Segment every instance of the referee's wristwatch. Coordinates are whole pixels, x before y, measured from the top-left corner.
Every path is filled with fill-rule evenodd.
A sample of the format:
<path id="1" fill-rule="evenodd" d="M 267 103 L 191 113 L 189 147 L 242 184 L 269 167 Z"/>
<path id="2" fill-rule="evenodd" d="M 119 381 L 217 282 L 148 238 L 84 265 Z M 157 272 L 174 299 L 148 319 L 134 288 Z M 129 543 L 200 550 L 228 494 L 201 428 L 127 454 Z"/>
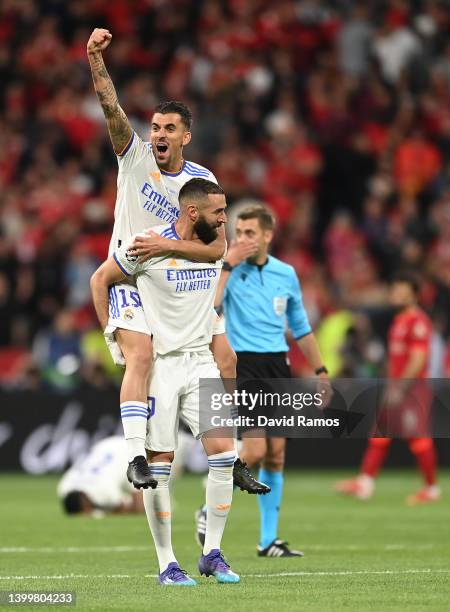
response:
<path id="1" fill-rule="evenodd" d="M 225 261 L 224 261 L 222 266 L 222 270 L 228 272 L 232 272 L 233 268 L 229 262 Z"/>
<path id="2" fill-rule="evenodd" d="M 321 366 L 315 370 L 315 373 L 317 376 L 323 373 L 326 374 L 328 374 L 328 369 L 326 368 L 327 367 L 323 365 Z"/>

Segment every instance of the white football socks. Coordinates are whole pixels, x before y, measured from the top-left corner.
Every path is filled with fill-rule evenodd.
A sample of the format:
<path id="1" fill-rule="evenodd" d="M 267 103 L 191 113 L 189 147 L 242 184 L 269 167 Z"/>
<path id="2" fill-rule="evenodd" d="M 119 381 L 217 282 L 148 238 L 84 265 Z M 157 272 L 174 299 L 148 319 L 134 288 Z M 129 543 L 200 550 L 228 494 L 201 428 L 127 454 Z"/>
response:
<path id="1" fill-rule="evenodd" d="M 233 490 L 233 468 L 236 457 L 235 451 L 229 451 L 208 456 L 209 469 L 206 488 L 206 497 L 207 517 L 205 539 L 203 554 L 207 554 L 214 549 L 220 549 L 221 545 L 221 541 L 227 518 L 231 505 Z"/>
<path id="2" fill-rule="evenodd" d="M 122 424 L 127 447 L 128 461 L 132 461 L 135 457 L 141 455 L 146 457 L 145 443 L 146 435 L 147 422 L 149 411 L 147 403 L 136 401 L 127 401 L 120 404 Z"/>
<path id="3" fill-rule="evenodd" d="M 156 489 L 147 489 L 143 491 L 143 495 L 144 505 L 149 525 L 154 541 L 160 569 L 162 573 L 171 562 L 176 562 L 171 541 L 171 507 L 169 485 L 171 467 L 171 463 L 160 463 L 151 463 L 149 466 L 153 477 L 158 481 L 158 485 Z"/>

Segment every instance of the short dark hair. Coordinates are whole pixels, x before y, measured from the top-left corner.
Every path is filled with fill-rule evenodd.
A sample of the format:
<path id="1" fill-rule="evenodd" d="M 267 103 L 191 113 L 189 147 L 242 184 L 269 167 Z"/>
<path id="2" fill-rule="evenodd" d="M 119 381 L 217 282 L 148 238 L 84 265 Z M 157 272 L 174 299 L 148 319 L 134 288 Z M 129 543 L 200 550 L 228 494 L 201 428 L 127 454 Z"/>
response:
<path id="1" fill-rule="evenodd" d="M 180 115 L 182 121 L 186 128 L 190 131 L 192 126 L 193 121 L 192 114 L 190 110 L 187 105 L 182 102 L 178 101 L 164 101 L 157 105 L 153 113 L 159 113 L 164 114 L 175 113 Z"/>
<path id="2" fill-rule="evenodd" d="M 82 512 L 83 508 L 83 493 L 79 491 L 72 491 L 66 495 L 62 500 L 63 508 L 67 514 L 77 514 Z"/>
<path id="3" fill-rule="evenodd" d="M 416 274 L 413 270 L 405 269 L 407 270 L 399 270 L 395 272 L 390 281 L 391 285 L 395 283 L 403 283 L 408 284 L 413 291 L 416 296 L 420 293 L 420 282 Z"/>
<path id="4" fill-rule="evenodd" d="M 272 213 L 265 206 L 261 205 L 254 205 L 248 207 L 244 209 L 239 213 L 237 217 L 238 219 L 247 220 L 256 218 L 259 222 L 260 226 L 263 230 L 273 230 L 275 227 L 275 219 Z"/>
<path id="5" fill-rule="evenodd" d="M 187 200 L 194 200 L 194 201 L 203 199 L 211 194 L 217 194 L 224 195 L 224 190 L 216 183 L 212 181 L 201 178 L 193 178 L 184 184 L 179 193 L 179 200 L 180 204 Z"/>

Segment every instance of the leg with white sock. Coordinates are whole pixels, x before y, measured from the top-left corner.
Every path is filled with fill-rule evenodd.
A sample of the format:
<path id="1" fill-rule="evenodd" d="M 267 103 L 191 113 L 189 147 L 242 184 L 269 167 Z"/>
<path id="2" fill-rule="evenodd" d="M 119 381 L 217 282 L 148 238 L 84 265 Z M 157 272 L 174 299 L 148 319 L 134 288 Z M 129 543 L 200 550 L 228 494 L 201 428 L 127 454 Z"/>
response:
<path id="1" fill-rule="evenodd" d="M 232 571 L 221 551 L 221 542 L 232 500 L 233 490 L 233 468 L 236 457 L 235 447 L 233 438 L 227 439 L 216 439 L 204 437 L 202 441 L 208 457 L 209 469 L 206 488 L 206 506 L 207 510 L 205 538 L 202 555 L 199 562 L 199 570 L 201 575 L 214 576 L 219 583 L 237 583 L 241 580 L 238 575 Z"/>
<path id="2" fill-rule="evenodd" d="M 188 366 L 188 382 L 189 392 L 184 395 L 181 405 L 180 415 L 191 430 L 194 437 L 200 437 L 207 456 L 209 468 L 206 489 L 206 501 L 207 511 L 205 537 L 203 551 L 198 566 L 201 575 L 212 576 L 220 583 L 237 583 L 241 580 L 238 575 L 232 571 L 221 551 L 221 543 L 224 530 L 231 505 L 233 493 L 233 467 L 236 459 L 235 442 L 235 428 L 208 429 L 202 421 L 201 416 L 200 381 L 216 379 L 219 392 L 223 389 L 220 379 L 220 373 L 214 361 L 212 353 L 205 351 L 190 359 Z"/>
<path id="3" fill-rule="evenodd" d="M 156 487 L 156 482 L 152 477 L 148 468 L 146 457 L 145 443 L 147 431 L 147 422 L 150 415 L 147 390 L 152 360 L 152 344 L 151 337 L 144 333 L 123 329 L 116 329 L 115 337 L 125 358 L 126 367 L 120 394 L 121 406 L 121 417 L 127 449 L 129 463 L 127 471 L 128 480 L 138 489 L 152 487 Z"/>
<path id="4" fill-rule="evenodd" d="M 114 334 L 125 359 L 126 367 L 122 383 L 120 395 L 121 406 L 121 417 L 127 446 L 129 463 L 137 456 L 146 456 L 145 445 L 147 421 L 149 413 L 147 388 L 152 362 L 152 341 L 149 335 L 134 331 L 123 329 L 117 329 Z"/>
<path id="5" fill-rule="evenodd" d="M 121 418 L 127 447 L 128 461 L 131 462 L 136 456 L 145 456 L 145 441 L 147 421 L 149 412 L 147 403 L 134 400 L 129 401 L 125 401 L 120 404 Z"/>
<path id="6" fill-rule="evenodd" d="M 235 449 L 224 452 L 212 454 L 208 456 L 208 465 L 209 467 L 206 490 L 207 519 L 205 539 L 203 553 L 207 554 L 214 549 L 220 549 L 221 541 L 227 518 L 231 506 L 233 491 L 233 466 L 236 458 Z"/>
<path id="7" fill-rule="evenodd" d="M 153 477 L 157 480 L 158 484 L 157 488 L 153 490 L 147 490 L 143 492 L 144 505 L 149 525 L 153 538 L 160 568 L 160 572 L 163 572 L 171 562 L 176 562 L 172 547 L 171 536 L 171 504 L 169 488 L 169 484 L 173 454 L 169 455 L 157 455 L 153 457 L 149 466 Z"/>
<path id="8" fill-rule="evenodd" d="M 150 472 L 159 485 L 154 491 L 150 489 L 143 492 L 144 505 L 147 518 L 154 542 L 159 564 L 159 583 L 163 585 L 186 586 L 193 586 L 197 583 L 189 577 L 179 566 L 172 548 L 171 519 L 171 503 L 169 485 L 173 453 L 151 453 Z"/>

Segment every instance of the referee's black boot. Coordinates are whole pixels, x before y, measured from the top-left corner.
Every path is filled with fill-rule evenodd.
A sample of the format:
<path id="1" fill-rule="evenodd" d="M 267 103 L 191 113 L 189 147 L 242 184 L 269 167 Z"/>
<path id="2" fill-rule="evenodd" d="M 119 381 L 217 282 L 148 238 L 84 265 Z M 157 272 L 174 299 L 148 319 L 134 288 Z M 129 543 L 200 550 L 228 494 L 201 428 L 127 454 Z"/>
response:
<path id="1" fill-rule="evenodd" d="M 270 492 L 271 488 L 265 484 L 256 480 L 248 469 L 246 463 L 237 458 L 234 464 L 233 473 L 233 480 L 234 486 L 239 487 L 241 491 L 246 491 L 251 494 L 256 494 L 263 495 Z"/>
<path id="2" fill-rule="evenodd" d="M 257 547 L 257 555 L 265 557 L 303 557 L 304 553 L 300 551 L 294 550 L 289 548 L 287 542 L 277 538 L 272 542 L 265 548 L 263 548 L 260 546 Z"/>
<path id="3" fill-rule="evenodd" d="M 137 489 L 143 488 L 144 489 L 150 488 L 155 489 L 157 486 L 157 480 L 154 479 L 152 475 L 146 459 L 143 455 L 135 457 L 128 465 L 127 474 L 128 481 Z"/>

